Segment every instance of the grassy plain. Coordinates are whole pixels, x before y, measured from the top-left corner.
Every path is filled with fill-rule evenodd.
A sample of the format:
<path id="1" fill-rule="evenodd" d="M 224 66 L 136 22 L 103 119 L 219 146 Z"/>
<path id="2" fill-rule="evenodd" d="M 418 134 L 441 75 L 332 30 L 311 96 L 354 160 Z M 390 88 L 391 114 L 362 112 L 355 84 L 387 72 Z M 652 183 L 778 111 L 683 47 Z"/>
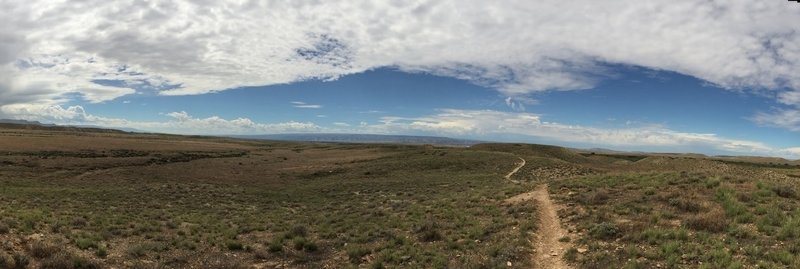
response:
<path id="1" fill-rule="evenodd" d="M 529 268 L 536 265 L 533 256 L 538 209 L 536 203 L 506 203 L 507 198 L 533 190 L 539 184 L 548 183 L 563 226 L 570 232 L 558 240 L 573 245 L 558 255 L 577 268 L 800 268 L 800 217 L 800 163 L 785 160 L 664 154 L 659 155 L 581 152 L 552 146 L 517 144 L 481 144 L 467 148 L 371 144 L 295 143 L 228 139 L 5 125 L 0 128 L 0 268 Z M 517 165 L 521 156 L 527 163 L 509 181 L 502 178 Z"/>
<path id="2" fill-rule="evenodd" d="M 504 205 L 502 199 L 527 190 L 525 185 L 510 184 L 501 177 L 512 169 L 517 158 L 509 153 L 423 146 L 324 144 L 249 141 L 214 138 L 58 130 L 6 129 L 0 131 L 0 250 L 0 268 L 265 268 L 282 267 L 329 268 L 366 267 L 425 268 L 436 267 L 469 268 L 506 266 L 508 262 L 521 267 L 529 263 L 530 244 L 527 234 L 535 229 L 534 205 Z"/>

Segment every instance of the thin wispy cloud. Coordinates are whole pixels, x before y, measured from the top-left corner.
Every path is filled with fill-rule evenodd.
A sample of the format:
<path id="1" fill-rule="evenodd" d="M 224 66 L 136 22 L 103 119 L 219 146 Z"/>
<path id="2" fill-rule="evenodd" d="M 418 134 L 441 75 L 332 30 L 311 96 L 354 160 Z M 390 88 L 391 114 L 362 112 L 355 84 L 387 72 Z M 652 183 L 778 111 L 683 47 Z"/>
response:
<path id="1" fill-rule="evenodd" d="M 304 108 L 317 109 L 322 108 L 322 105 L 310 104 L 305 103 L 305 102 L 294 101 L 290 103 L 296 108 Z"/>
<path id="2" fill-rule="evenodd" d="M 782 128 L 793 131 L 800 132 L 800 109 L 795 110 L 791 109 L 781 110 L 774 112 L 767 113 L 765 112 L 760 112 L 750 119 L 763 126 L 768 126 Z"/>

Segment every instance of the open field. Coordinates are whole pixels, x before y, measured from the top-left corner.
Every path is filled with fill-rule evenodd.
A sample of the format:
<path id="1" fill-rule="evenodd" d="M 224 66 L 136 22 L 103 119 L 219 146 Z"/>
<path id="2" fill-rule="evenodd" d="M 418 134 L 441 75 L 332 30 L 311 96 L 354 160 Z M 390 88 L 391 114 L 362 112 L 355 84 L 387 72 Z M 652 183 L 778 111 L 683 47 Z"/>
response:
<path id="1" fill-rule="evenodd" d="M 373 267 L 495 267 L 509 263 L 525 265 L 530 249 L 526 233 L 534 229 L 533 205 L 505 205 L 502 200 L 527 189 L 524 185 L 507 184 L 503 177 L 518 158 L 507 153 L 413 146 L 276 143 L 170 136 L 35 130 L 2 129 L 0 140 L 0 240 L 3 245 L 0 267 L 23 263 L 34 268 L 92 268 L 97 267 L 172 268 L 324 267 L 333 268 L 368 266 Z"/>
<path id="2" fill-rule="evenodd" d="M 716 159 L 688 156 L 581 153 L 558 147 L 518 144 L 482 144 L 467 148 L 401 145 L 300 143 L 257 141 L 54 128 L 21 128 L 9 125 L 0 128 L 0 268 L 520 268 L 543 267 L 536 254 L 540 228 L 541 203 L 533 200 L 506 201 L 547 183 L 566 235 L 556 239 L 567 247 L 554 254 L 568 265 L 581 268 L 684 268 L 755 268 L 800 267 L 800 195 L 797 184 L 800 168 L 794 163 L 765 163 L 734 158 Z"/>

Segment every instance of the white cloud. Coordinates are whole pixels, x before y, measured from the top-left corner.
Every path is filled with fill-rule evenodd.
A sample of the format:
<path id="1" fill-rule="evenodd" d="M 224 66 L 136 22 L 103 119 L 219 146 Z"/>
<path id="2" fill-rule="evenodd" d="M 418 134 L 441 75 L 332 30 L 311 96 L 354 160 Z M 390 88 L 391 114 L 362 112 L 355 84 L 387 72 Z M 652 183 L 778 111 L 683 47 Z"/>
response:
<path id="1" fill-rule="evenodd" d="M 800 107 L 800 89 L 798 89 L 794 91 L 789 91 L 780 93 L 778 97 L 778 100 L 782 103 L 788 105 L 792 105 L 798 107 Z"/>
<path id="2" fill-rule="evenodd" d="M 351 125 L 347 123 L 343 122 L 333 122 L 332 124 L 339 127 L 350 127 Z"/>
<path id="3" fill-rule="evenodd" d="M 86 112 L 82 106 L 70 106 L 65 108 L 58 105 L 10 105 L 0 108 L 0 113 L 21 119 L 36 120 L 52 123 L 71 125 L 94 125 L 115 128 L 131 128 L 148 131 L 182 134 L 205 134 L 209 135 L 248 134 L 280 133 L 295 132 L 318 132 L 323 129 L 314 123 L 293 121 L 278 123 L 258 123 L 246 118 L 226 119 L 216 116 L 205 118 L 196 118 L 184 111 L 164 113 L 168 120 L 162 121 L 132 121 L 124 119 L 95 116 Z"/>
<path id="4" fill-rule="evenodd" d="M 527 104 L 529 105 L 538 104 L 538 101 L 534 99 L 529 97 L 521 96 L 512 97 L 508 96 L 510 97 L 506 97 L 505 101 L 506 105 L 510 107 L 512 110 L 517 111 L 525 111 L 526 109 L 525 105 Z"/>
<path id="5" fill-rule="evenodd" d="M 800 132 L 800 89 L 796 89 L 793 91 L 787 91 L 779 93 L 777 97 L 778 102 L 787 106 L 785 107 L 776 109 L 771 112 L 759 112 L 749 119 L 762 126 L 777 127 L 796 132 Z"/>
<path id="6" fill-rule="evenodd" d="M 783 110 L 780 110 L 776 112 L 768 113 L 761 112 L 756 114 L 751 120 L 761 125 L 765 126 L 769 126 L 783 128 L 791 131 L 800 132 L 800 109 L 787 109 Z"/>
<path id="7" fill-rule="evenodd" d="M 277 84 L 312 78 L 334 79 L 340 76 L 384 66 L 456 77 L 493 87 L 510 96 L 523 96 L 534 91 L 588 89 L 609 75 L 604 65 L 608 63 L 641 66 L 691 75 L 725 87 L 800 88 L 800 25 L 789 22 L 800 21 L 800 10 L 795 3 L 784 1 L 718 0 L 706 1 L 685 0 L 665 1 L 562 1 L 558 0 L 528 1 L 517 0 L 496 2 L 458 0 L 432 1 L 214 1 L 198 2 L 185 0 L 137 1 L 63 1 L 3 1 L 0 11 L 0 64 L 4 78 L 0 80 L 0 95 L 3 104 L 26 103 L 63 103 L 66 93 L 78 93 L 91 102 L 101 102 L 132 93 L 131 87 L 100 86 L 92 82 L 99 79 L 124 81 L 123 85 L 146 86 L 167 95 L 198 94 L 246 86 Z"/>
<path id="8" fill-rule="evenodd" d="M 293 107 L 298 108 L 303 108 L 318 109 L 322 107 L 321 105 L 296 105 Z"/>
<path id="9" fill-rule="evenodd" d="M 800 147 L 791 147 L 793 148 L 788 148 L 781 150 L 783 151 L 790 156 L 795 156 L 795 158 L 800 158 Z"/>
<path id="10" fill-rule="evenodd" d="M 609 146 L 634 149 L 671 149 L 682 148 L 688 151 L 707 151 L 800 158 L 797 149 L 775 149 L 761 142 L 724 138 L 714 134 L 695 133 L 674 131 L 662 126 L 653 125 L 638 127 L 628 127 L 621 129 L 607 129 L 565 124 L 543 121 L 539 115 L 528 113 L 516 113 L 487 110 L 465 110 L 445 109 L 436 114 L 424 117 L 405 118 L 401 117 L 382 117 L 382 123 L 368 126 L 367 130 L 379 133 L 398 133 L 419 132 L 450 136 L 464 136 L 491 137 L 497 135 L 514 135 L 522 137 L 540 138 L 549 141 Z"/>
<path id="11" fill-rule="evenodd" d="M 296 101 L 291 102 L 292 105 L 293 103 L 293 107 L 298 108 L 306 108 L 317 109 L 322 108 L 322 105 L 310 104 L 308 104 L 304 102 Z"/>

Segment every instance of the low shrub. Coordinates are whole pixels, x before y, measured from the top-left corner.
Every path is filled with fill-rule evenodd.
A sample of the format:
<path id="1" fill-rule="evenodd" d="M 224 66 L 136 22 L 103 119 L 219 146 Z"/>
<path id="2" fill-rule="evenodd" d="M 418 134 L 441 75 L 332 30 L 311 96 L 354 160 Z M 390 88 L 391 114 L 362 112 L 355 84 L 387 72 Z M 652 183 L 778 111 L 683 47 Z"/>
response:
<path id="1" fill-rule="evenodd" d="M 350 245 L 346 250 L 346 252 L 350 261 L 355 264 L 360 264 L 363 257 L 371 253 L 370 249 L 364 246 L 356 245 Z"/>
<path id="2" fill-rule="evenodd" d="M 578 252 L 576 248 L 572 247 L 573 248 L 569 248 L 564 254 L 563 259 L 566 261 L 571 263 L 577 261 L 577 256 Z"/>
<path id="3" fill-rule="evenodd" d="M 83 250 L 91 248 L 96 248 L 98 247 L 98 243 L 94 240 L 90 238 L 79 238 L 75 240 L 75 244 L 78 248 Z"/>
<path id="4" fill-rule="evenodd" d="M 283 241 L 279 238 L 275 237 L 270 243 L 268 247 L 268 251 L 273 253 L 280 252 L 283 250 Z"/>
<path id="5" fill-rule="evenodd" d="M 302 225 L 296 225 L 294 226 L 293 226 L 288 234 L 289 236 L 289 238 L 298 237 L 306 237 L 308 232 L 306 226 Z"/>
<path id="6" fill-rule="evenodd" d="M 784 198 L 793 198 L 797 197 L 797 194 L 794 188 L 790 186 L 786 185 L 776 185 L 771 188 L 772 192 L 773 192 L 777 195 Z"/>
<path id="7" fill-rule="evenodd" d="M 64 251 L 61 251 L 48 258 L 41 261 L 38 268 L 45 269 L 90 269 L 101 268 L 100 265 L 90 260 L 77 256 L 76 256 Z"/>
<path id="8" fill-rule="evenodd" d="M 691 229 L 700 231 L 717 232 L 721 232 L 726 230 L 729 224 L 729 222 L 722 210 L 718 209 L 714 209 L 709 212 L 692 217 L 688 218 L 685 222 L 686 226 Z"/>
<path id="9" fill-rule="evenodd" d="M 668 201 L 669 205 L 674 207 L 684 212 L 690 212 L 694 213 L 698 212 L 702 209 L 702 205 L 695 201 L 694 199 L 682 197 L 677 197 L 671 199 Z"/>
<path id="10" fill-rule="evenodd" d="M 430 220 L 425 222 L 417 228 L 417 232 L 419 240 L 423 242 L 429 242 L 438 241 L 444 238 L 439 231 L 439 223 Z"/>
<path id="11" fill-rule="evenodd" d="M 243 244 L 241 242 L 234 240 L 228 240 L 225 244 L 228 250 L 235 251 L 243 250 L 244 248 Z"/>
<path id="12" fill-rule="evenodd" d="M 621 233 L 619 228 L 614 223 L 606 222 L 593 225 L 589 230 L 589 234 L 593 237 L 597 239 L 610 239 L 617 238 Z"/>
<path id="13" fill-rule="evenodd" d="M 704 181 L 704 185 L 707 189 L 711 189 L 717 187 L 721 185 L 721 181 L 719 178 L 713 177 L 712 178 L 708 178 Z"/>
<path id="14" fill-rule="evenodd" d="M 35 258 L 41 259 L 50 257 L 59 252 L 60 252 L 60 248 L 52 244 L 44 242 L 38 241 L 31 244 L 29 250 L 29 254 Z"/>
<path id="15" fill-rule="evenodd" d="M 588 193 L 582 194 L 578 197 L 578 200 L 585 204 L 592 205 L 598 205 L 605 204 L 610 198 L 610 197 L 609 193 L 605 190 L 600 189 L 602 190 L 596 190 Z"/>

